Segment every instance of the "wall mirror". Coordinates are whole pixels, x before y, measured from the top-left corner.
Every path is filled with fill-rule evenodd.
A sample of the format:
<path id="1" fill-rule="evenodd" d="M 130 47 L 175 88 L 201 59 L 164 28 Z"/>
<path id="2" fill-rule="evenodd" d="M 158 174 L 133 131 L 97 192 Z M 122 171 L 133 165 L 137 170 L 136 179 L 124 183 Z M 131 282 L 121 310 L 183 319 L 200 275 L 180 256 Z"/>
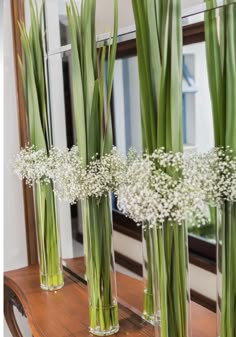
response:
<path id="1" fill-rule="evenodd" d="M 207 71 L 204 19 L 204 13 L 206 7 L 203 1 L 192 1 L 193 7 L 184 9 L 183 16 L 183 77 L 182 81 L 183 111 L 183 142 L 185 151 L 204 151 L 209 149 L 214 145 L 213 132 L 212 110 Z M 77 142 L 75 138 L 71 83 L 71 52 L 66 15 L 66 0 L 47 0 L 45 10 L 46 36 L 46 52 L 45 59 L 47 64 L 48 84 L 48 92 L 51 114 L 51 122 L 54 144 L 61 148 L 70 147 Z M 131 146 L 135 146 L 137 150 L 141 150 L 141 132 L 138 69 L 134 26 L 132 25 L 120 31 L 114 78 L 112 100 L 112 112 L 114 143 L 122 153 L 126 153 Z M 216 283 L 215 268 L 216 251 L 215 244 L 215 226 L 211 224 L 203 227 L 190 229 L 189 238 L 190 266 L 190 282 L 193 299 L 213 310 L 215 306 L 215 288 L 211 285 Z M 141 228 L 136 226 L 134 222 L 126 218 L 117 210 L 115 199 L 113 201 L 114 241 L 116 268 L 120 275 L 128 275 L 138 280 L 142 280 L 142 239 Z M 65 268 L 83 280 L 85 276 L 83 242 L 83 231 L 80 213 L 80 205 L 70 205 L 58 201 L 58 209 L 61 228 L 62 252 Z M 118 295 L 122 303 L 126 304 L 136 312 L 141 313 L 142 304 L 136 302 L 134 293 L 129 304 L 120 291 L 119 282 L 126 282 L 119 276 L 118 281 Z M 219 9 L 209 9 L 214 11 L 218 21 L 220 20 Z M 108 38 L 99 34 L 98 39 L 98 48 L 101 41 Z M 216 7 L 222 5 L 222 1 L 218 1 Z M 131 22 L 127 18 L 127 25 Z M 81 1 L 77 0 L 78 6 Z"/>

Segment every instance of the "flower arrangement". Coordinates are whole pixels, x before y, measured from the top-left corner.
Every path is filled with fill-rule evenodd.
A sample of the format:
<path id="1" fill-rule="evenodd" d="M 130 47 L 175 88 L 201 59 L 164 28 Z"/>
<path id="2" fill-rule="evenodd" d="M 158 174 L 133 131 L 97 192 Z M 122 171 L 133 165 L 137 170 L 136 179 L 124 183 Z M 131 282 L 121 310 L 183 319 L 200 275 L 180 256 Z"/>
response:
<path id="1" fill-rule="evenodd" d="M 140 223 L 148 222 L 152 225 L 165 223 L 165 221 L 174 222 L 181 224 L 185 221 L 193 221 L 203 224 L 207 221 L 204 202 L 204 196 L 201 186 L 198 182 L 198 179 L 194 181 L 195 176 L 192 172 L 192 165 L 188 164 L 189 159 L 186 161 L 182 153 L 165 152 L 163 147 L 150 154 L 136 155 L 132 152 L 129 155 L 125 177 L 119 187 L 117 192 L 118 200 L 117 206 L 123 213 L 132 218 L 135 222 Z"/>
<path id="2" fill-rule="evenodd" d="M 75 0 L 70 0 L 66 7 L 71 45 L 72 83 L 74 119 L 76 140 L 84 167 L 88 166 L 94 157 L 98 159 L 112 150 L 112 133 L 111 100 L 113 77 L 117 46 L 118 24 L 118 0 L 114 0 L 114 20 L 113 33 L 109 42 L 97 49 L 95 16 L 96 18 L 96 0 L 81 1 L 78 9 Z M 88 282 L 90 309 L 90 332 L 96 335 L 108 335 L 113 334 L 119 330 L 115 275 L 113 259 L 111 206 L 107 195 L 100 198 L 89 196 L 81 202 L 86 266 L 86 273 Z M 75 194 L 75 200 L 79 196 Z"/>
<path id="3" fill-rule="evenodd" d="M 167 150 L 171 150 L 175 152 L 183 152 L 182 113 L 182 43 L 181 0 L 171 1 L 167 4 L 166 0 L 157 1 L 153 0 L 146 1 L 132 0 L 132 4 L 136 28 L 136 35 L 140 90 L 140 100 L 142 127 L 142 150 L 151 153 L 158 148 L 163 147 Z M 152 280 L 152 264 L 149 239 L 147 235 L 144 239 L 144 256 L 147 255 L 144 277 L 144 297 L 143 318 L 153 324 L 154 310 Z"/>
<path id="4" fill-rule="evenodd" d="M 71 149 L 61 150 L 55 147 L 51 148 L 48 155 L 44 149 L 37 150 L 34 146 L 24 148 L 17 155 L 14 166 L 15 172 L 21 180 L 25 179 L 26 183 L 31 186 L 35 183 L 39 183 L 43 182 L 46 184 L 53 180 L 54 184 L 54 191 L 59 199 L 66 201 L 72 204 L 90 197 L 94 197 L 98 199 L 104 196 L 108 196 L 111 192 L 115 192 L 123 180 L 126 167 L 125 157 L 122 156 L 114 146 L 111 152 L 106 154 L 99 159 L 95 156 L 88 165 L 84 168 L 83 160 L 80 155 L 78 147 L 74 145 Z"/>
<path id="5" fill-rule="evenodd" d="M 25 179 L 27 184 L 31 186 L 35 183 L 42 182 L 47 183 L 54 182 L 54 191 L 60 199 L 73 203 L 91 197 L 99 198 L 113 191 L 118 198 L 117 206 L 125 214 L 139 224 L 147 221 L 151 224 L 162 223 L 166 221 L 181 223 L 186 220 L 194 224 L 203 225 L 209 220 L 206 213 L 207 206 L 215 207 L 223 200 L 236 202 L 236 160 L 231 149 L 215 148 L 206 153 L 193 153 L 185 155 L 181 153 L 165 152 L 164 148 L 157 149 L 151 154 L 138 154 L 133 148 L 129 152 L 127 158 L 121 155 L 118 150 L 114 147 L 111 152 L 99 158 L 93 156 L 89 164 L 85 167 L 77 146 L 74 146 L 70 149 L 62 150 L 52 147 L 48 152 L 44 149 L 38 149 L 34 146 L 23 148 L 16 158 L 14 169 L 20 180 Z"/>
<path id="6" fill-rule="evenodd" d="M 209 207 L 219 206 L 223 201 L 236 202 L 236 159 L 230 149 L 216 148 L 207 153 L 200 154 L 194 153 L 185 155 L 181 153 L 165 152 L 164 148 L 157 149 L 151 154 L 138 154 L 133 148 L 125 159 L 114 147 L 111 152 L 99 158 L 95 155 L 85 168 L 77 146 L 71 148 L 63 151 L 56 148 L 51 148 L 48 155 L 45 150 L 29 147 L 21 150 L 16 159 L 15 170 L 19 177 L 26 180 L 27 184 L 32 185 L 37 182 L 46 184 L 53 180 L 57 197 L 72 203 L 89 198 L 93 201 L 108 197 L 110 192 L 114 192 L 118 199 L 117 206 L 125 215 L 131 218 L 136 222 L 144 225 L 146 233 L 150 233 L 150 240 L 156 256 L 152 256 L 153 266 L 158 265 L 158 271 L 161 275 L 159 282 L 161 289 L 158 293 L 160 297 L 161 309 L 161 317 L 167 317 L 170 323 L 171 305 L 182 301 L 182 308 L 184 308 L 183 294 L 186 286 L 186 280 L 177 285 L 179 290 L 175 292 L 175 298 L 162 292 L 164 288 L 170 289 L 173 280 L 169 280 L 167 275 L 171 275 L 170 269 L 175 268 L 175 261 L 170 257 L 164 257 L 165 244 L 169 242 L 176 251 L 175 257 L 182 266 L 180 271 L 185 269 L 187 264 L 186 241 L 186 223 L 194 225 L 205 225 L 209 220 Z M 172 325 L 168 323 L 169 327 L 162 326 L 164 336 L 172 336 L 170 331 L 175 331 Z M 187 318 L 179 323 L 178 329 L 187 332 Z M 174 235 L 178 237 L 178 248 L 173 240 Z M 184 309 L 180 313 L 185 317 Z"/>
<path id="7" fill-rule="evenodd" d="M 29 0 L 30 18 L 30 26 L 28 32 L 24 23 L 19 21 L 19 28 L 23 53 L 23 57 L 18 58 L 21 73 L 27 117 L 27 123 L 29 134 L 29 144 L 43 150 L 41 155 L 52 146 L 52 137 L 49 120 L 50 120 L 50 115 L 47 92 L 44 47 L 44 29 L 43 24 L 44 0 L 39 8 L 35 0 Z M 63 287 L 64 281 L 61 258 L 60 235 L 52 182 L 48 181 L 46 186 L 43 182 L 35 186 L 34 193 L 37 228 L 37 232 L 40 274 L 40 285 L 42 289 L 49 290 L 55 290 Z M 40 174 L 41 166 L 37 167 L 39 171 L 34 174 Z M 34 157 L 30 158 L 34 161 Z"/>
<path id="8" fill-rule="evenodd" d="M 54 191 L 59 198 L 71 203 L 81 200 L 87 204 L 86 213 L 92 220 L 90 224 L 90 228 L 86 228 L 84 232 L 84 237 L 89 243 L 89 247 L 93 246 L 93 250 L 90 250 L 90 259 L 87 254 L 87 278 L 89 272 L 89 277 L 90 287 L 92 287 L 90 303 L 90 328 L 91 332 L 97 335 L 109 335 L 117 332 L 119 328 L 118 319 L 118 309 L 114 291 L 115 280 L 110 278 L 115 277 L 113 268 L 114 264 L 114 258 L 112 248 L 112 236 L 111 238 L 112 225 L 109 194 L 113 191 L 115 191 L 123 178 L 126 165 L 125 160 L 114 147 L 110 153 L 107 153 L 99 158 L 97 155 L 92 157 L 90 163 L 84 167 L 84 160 L 80 155 L 78 146 L 74 146 L 69 150 L 67 149 L 63 151 L 54 147 L 50 149 L 49 155 L 43 149 L 38 150 L 34 147 L 29 147 L 21 150 L 16 159 L 15 166 L 15 171 L 20 179 L 25 179 L 28 185 L 32 186 L 35 182 L 39 186 L 42 182 L 46 185 L 52 180 L 54 184 Z"/>
<path id="9" fill-rule="evenodd" d="M 143 233 L 147 247 L 147 259 L 152 262 L 146 272 L 153 276 L 147 278 L 147 290 L 144 294 L 144 311 L 143 316 L 151 317 L 150 313 L 154 313 L 153 321 L 160 331 L 162 337 L 172 337 L 177 336 L 188 337 L 188 313 L 189 293 L 187 268 L 188 262 L 186 220 L 192 218 L 194 213 L 197 219 L 206 219 L 202 207 L 202 199 L 198 192 L 184 179 L 185 173 L 185 163 L 183 153 L 165 152 L 164 147 L 156 150 L 151 154 L 135 154 L 133 150 L 127 161 L 127 167 L 124 182 L 118 187 L 117 194 L 118 198 L 117 207 L 125 214 L 144 226 Z M 152 293 L 148 294 L 148 289 L 152 289 Z"/>

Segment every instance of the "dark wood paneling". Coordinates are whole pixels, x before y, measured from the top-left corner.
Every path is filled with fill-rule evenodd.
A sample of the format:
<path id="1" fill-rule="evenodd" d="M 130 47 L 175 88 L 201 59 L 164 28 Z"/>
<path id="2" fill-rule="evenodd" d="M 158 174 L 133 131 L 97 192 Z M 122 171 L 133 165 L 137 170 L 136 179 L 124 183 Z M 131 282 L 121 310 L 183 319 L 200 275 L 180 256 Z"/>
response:
<path id="1" fill-rule="evenodd" d="M 137 55 L 137 52 L 136 39 L 131 39 L 133 40 L 127 40 L 129 41 L 122 42 L 117 45 L 117 51 L 116 58 L 121 58 L 135 56 Z"/>
<path id="2" fill-rule="evenodd" d="M 198 255 L 200 254 L 203 259 L 208 259 L 211 263 L 216 264 L 216 244 L 208 242 L 208 241 L 202 238 L 196 236 L 190 235 L 189 236 L 189 244 L 190 252 L 196 255 Z"/>
<path id="3" fill-rule="evenodd" d="M 199 22 L 193 24 L 187 25 L 183 27 L 183 45 L 187 45 L 190 44 L 205 41 L 205 37 L 204 22 Z M 137 50 L 136 39 L 132 39 L 127 41 L 119 43 L 117 46 L 117 51 L 116 58 L 120 58 L 136 56 L 137 54 Z"/>
<path id="4" fill-rule="evenodd" d="M 130 237 L 139 241 L 142 241 L 142 230 L 141 226 L 137 226 L 137 225 L 134 221 L 127 217 L 126 217 L 120 212 L 116 210 L 113 210 L 113 216 L 114 230 L 115 230 L 122 234 Z"/>
<path id="5" fill-rule="evenodd" d="M 195 254 L 190 252 L 189 255 L 189 259 L 190 263 L 198 267 L 210 272 L 214 274 L 216 274 L 216 263 L 212 261 L 201 256 L 198 255 L 200 254 Z"/>
<path id="6" fill-rule="evenodd" d="M 139 263 L 120 253 L 116 251 L 115 252 L 115 262 L 121 266 L 132 272 L 137 275 L 142 277 L 143 273 L 142 268 L 142 264 Z"/>
<path id="7" fill-rule="evenodd" d="M 204 22 L 198 22 L 200 23 L 196 23 L 189 25 L 183 27 L 183 44 L 186 45 L 194 43 L 205 41 L 205 35 Z"/>
<path id="8" fill-rule="evenodd" d="M 210 299 L 207 297 L 199 293 L 194 290 L 191 289 L 191 300 L 196 303 L 197 303 L 211 311 L 215 313 L 216 313 L 216 302 L 214 300 Z"/>
<path id="9" fill-rule="evenodd" d="M 24 21 L 24 0 L 11 0 L 12 21 L 13 37 L 14 59 L 15 64 L 16 84 L 17 91 L 18 111 L 18 119 L 20 139 L 20 146 L 23 147 L 29 143 L 29 136 L 27 122 L 27 117 L 24 99 L 23 87 L 22 83 L 20 70 L 18 62 L 18 56 L 22 59 L 22 48 L 20 38 L 20 34 L 18 26 L 19 21 Z M 37 250 L 36 231 L 35 218 L 34 206 L 33 197 L 33 193 L 32 188 L 27 187 L 23 182 L 22 186 L 23 190 L 24 208 L 25 219 L 26 233 L 27 249 L 28 261 L 29 264 L 34 264 L 38 261 Z"/>

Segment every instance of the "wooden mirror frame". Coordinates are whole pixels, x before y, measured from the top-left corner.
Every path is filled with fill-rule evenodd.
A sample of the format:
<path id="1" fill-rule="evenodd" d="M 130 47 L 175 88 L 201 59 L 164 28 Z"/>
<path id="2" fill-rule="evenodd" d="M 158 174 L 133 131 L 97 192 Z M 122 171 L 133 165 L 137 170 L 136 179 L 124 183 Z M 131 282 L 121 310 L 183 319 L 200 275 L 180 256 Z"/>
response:
<path id="1" fill-rule="evenodd" d="M 19 130 L 20 146 L 23 147 L 29 143 L 29 136 L 27 124 L 27 115 L 24 100 L 23 86 L 21 78 L 20 68 L 18 62 L 18 56 L 22 59 L 22 49 L 19 30 L 18 23 L 25 20 L 24 11 L 24 0 L 11 0 L 12 31 L 13 35 L 13 42 L 14 58 L 15 68 L 16 84 L 17 92 L 18 114 L 18 122 Z M 38 259 L 37 250 L 36 229 L 35 216 L 34 206 L 33 191 L 24 183 L 22 183 L 23 193 L 26 237 L 27 249 L 28 265 L 37 263 Z"/>

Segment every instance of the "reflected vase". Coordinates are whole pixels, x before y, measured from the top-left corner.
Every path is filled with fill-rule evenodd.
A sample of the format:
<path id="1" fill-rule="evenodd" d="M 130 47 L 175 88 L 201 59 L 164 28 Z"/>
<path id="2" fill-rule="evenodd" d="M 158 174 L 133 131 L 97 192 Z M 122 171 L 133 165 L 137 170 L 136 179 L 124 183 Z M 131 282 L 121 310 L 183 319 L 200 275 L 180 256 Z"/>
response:
<path id="1" fill-rule="evenodd" d="M 142 226 L 142 233 L 143 255 L 143 280 L 144 286 L 143 307 L 142 318 L 146 321 L 154 325 L 154 309 L 153 296 L 152 275 L 151 250 L 150 243 L 151 242 L 150 235 L 150 231 L 146 230 L 146 225 Z"/>
<path id="2" fill-rule="evenodd" d="M 107 336 L 115 334 L 119 331 L 117 292 L 114 255 L 113 242 L 113 227 L 111 206 L 110 197 L 105 196 L 98 198 L 90 197 L 83 201 L 82 202 L 82 215 L 84 230 L 83 229 L 84 236 L 87 282 L 89 297 L 89 303 L 90 325 L 89 329 L 92 334 L 99 336 Z"/>
<path id="3" fill-rule="evenodd" d="M 35 202 L 36 214 L 37 232 L 38 250 L 40 274 L 40 287 L 44 290 L 48 290 L 53 291 L 62 288 L 64 284 L 63 269 L 62 267 L 61 250 L 60 233 L 57 215 L 55 197 L 53 190 L 53 183 L 44 183 L 40 182 L 35 184 L 34 194 Z"/>
<path id="4" fill-rule="evenodd" d="M 146 229 L 149 233 L 152 269 L 152 278 L 153 290 L 154 308 L 155 336 L 160 337 L 191 337 L 190 312 L 190 298 L 189 277 L 188 240 L 186 224 L 168 223 L 152 225 L 146 225 Z"/>
<path id="5" fill-rule="evenodd" d="M 217 209 L 217 337 L 236 337 L 236 202 L 223 202 Z"/>

